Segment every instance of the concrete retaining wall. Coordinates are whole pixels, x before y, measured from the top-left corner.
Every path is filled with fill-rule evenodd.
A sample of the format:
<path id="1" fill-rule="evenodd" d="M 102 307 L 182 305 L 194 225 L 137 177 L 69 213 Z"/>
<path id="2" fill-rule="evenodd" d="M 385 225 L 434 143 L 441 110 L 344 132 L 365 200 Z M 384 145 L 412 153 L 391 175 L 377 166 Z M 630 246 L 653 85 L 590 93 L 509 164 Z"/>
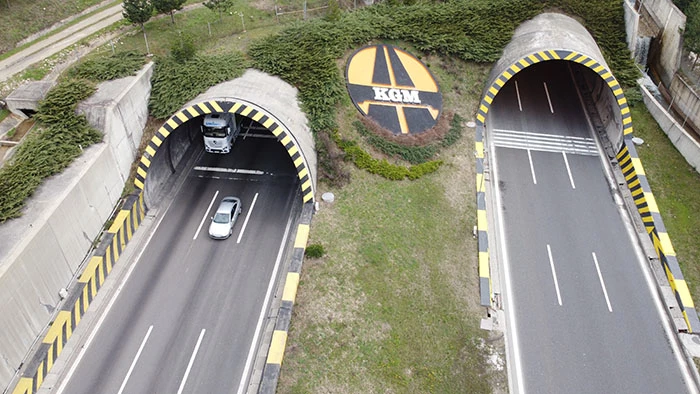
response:
<path id="1" fill-rule="evenodd" d="M 697 131 L 700 126 L 700 95 L 694 91 L 693 87 L 686 82 L 680 74 L 676 73 L 673 78 L 670 88 L 673 106 L 676 111 L 684 115 L 685 126 L 692 125 Z"/>
<path id="2" fill-rule="evenodd" d="M 102 85 L 91 99 L 106 104 L 93 107 L 83 104 L 81 108 L 96 126 L 104 126 L 105 141 L 88 148 L 62 173 L 46 180 L 27 203 L 23 216 L 0 225 L 0 315 L 2 331 L 0 338 L 0 391 L 9 385 L 37 338 L 56 315 L 56 308 L 60 301 L 59 291 L 71 282 L 121 197 L 124 185 L 136 155 L 136 150 L 148 112 L 146 105 L 150 91 L 150 65 L 138 75 Z M 116 84 L 126 91 L 120 94 Z"/>
<path id="3" fill-rule="evenodd" d="M 667 135 L 673 144 L 684 157 L 689 164 L 698 171 L 700 171 L 700 144 L 692 138 L 658 102 L 644 85 L 639 85 L 643 96 L 643 100 L 647 108 L 662 129 Z"/>
<path id="4" fill-rule="evenodd" d="M 661 43 L 660 52 L 657 58 L 659 69 L 658 69 L 660 77 L 664 84 L 669 85 L 676 71 L 679 67 L 682 54 L 682 40 L 681 31 L 685 28 L 686 16 L 669 0 L 643 0 L 642 7 L 652 18 L 661 29 L 661 36 L 657 37 Z"/>

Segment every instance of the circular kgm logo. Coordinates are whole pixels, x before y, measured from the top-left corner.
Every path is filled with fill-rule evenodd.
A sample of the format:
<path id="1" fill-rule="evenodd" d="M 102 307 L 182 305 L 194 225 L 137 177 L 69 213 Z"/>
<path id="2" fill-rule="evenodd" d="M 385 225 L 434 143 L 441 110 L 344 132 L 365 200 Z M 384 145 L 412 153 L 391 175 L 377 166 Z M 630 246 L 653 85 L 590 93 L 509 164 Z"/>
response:
<path id="1" fill-rule="evenodd" d="M 442 109 L 442 96 L 434 77 L 426 66 L 414 56 L 394 46 L 381 44 L 361 48 L 352 55 L 348 61 L 346 69 L 347 89 L 354 104 L 364 116 L 368 116 L 385 128 L 396 134 L 420 133 L 435 125 Z"/>

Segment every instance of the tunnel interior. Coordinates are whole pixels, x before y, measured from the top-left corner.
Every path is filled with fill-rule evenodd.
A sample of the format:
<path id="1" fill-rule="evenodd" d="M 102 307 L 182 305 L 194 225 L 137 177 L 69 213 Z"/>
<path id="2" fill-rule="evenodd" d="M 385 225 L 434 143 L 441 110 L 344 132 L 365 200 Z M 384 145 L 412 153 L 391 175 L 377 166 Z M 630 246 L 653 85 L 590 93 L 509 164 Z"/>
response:
<path id="1" fill-rule="evenodd" d="M 155 206 L 168 190 L 169 182 L 188 169 L 188 165 L 195 161 L 193 171 L 217 171 L 222 173 L 220 177 L 246 177 L 253 178 L 262 176 L 273 178 L 277 182 L 294 182 L 298 188 L 301 184 L 293 161 L 279 137 L 261 123 L 250 117 L 236 114 L 235 118 L 240 127 L 240 132 L 233 142 L 229 153 L 223 154 L 206 152 L 204 147 L 202 127 L 206 114 L 202 114 L 185 121 L 172 130 L 159 146 L 157 152 L 148 159 L 148 171 L 143 184 L 144 198 L 148 206 Z"/>

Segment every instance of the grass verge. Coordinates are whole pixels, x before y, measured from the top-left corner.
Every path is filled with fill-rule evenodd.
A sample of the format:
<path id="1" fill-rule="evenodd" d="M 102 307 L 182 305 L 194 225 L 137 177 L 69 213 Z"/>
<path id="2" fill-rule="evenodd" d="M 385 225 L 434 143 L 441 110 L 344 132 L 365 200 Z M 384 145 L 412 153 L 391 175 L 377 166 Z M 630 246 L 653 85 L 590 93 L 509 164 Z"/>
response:
<path id="1" fill-rule="evenodd" d="M 696 305 L 700 305 L 700 243 L 698 243 L 698 232 L 700 228 L 700 199 L 697 194 L 700 189 L 700 174 L 688 164 L 684 157 L 680 154 L 643 105 L 632 107 L 632 116 L 635 136 L 642 138 L 646 142 L 637 149 L 668 233 L 676 252 L 679 263 Z"/>
<path id="2" fill-rule="evenodd" d="M 465 128 L 465 134 L 455 145 L 437 154 L 445 163 L 438 171 L 415 180 L 391 181 L 351 167 L 351 183 L 340 189 L 321 184 L 318 190 L 334 192 L 336 198 L 333 204 L 323 203 L 312 224 L 309 243 L 322 245 L 326 255 L 305 261 L 278 389 L 279 393 L 317 393 L 400 392 L 423 393 L 487 393 L 507 388 L 505 373 L 491 367 L 486 359 L 502 346 L 502 341 L 489 339 L 489 333 L 478 328 L 483 312 L 478 303 L 477 245 L 470 232 L 475 222 L 473 130 Z M 457 97 L 484 76 L 482 66 L 436 59 L 432 64 L 441 66 L 438 75 L 447 103 L 458 103 Z M 356 113 L 351 106 L 344 110 L 338 124 L 344 132 L 349 132 Z M 455 109 L 469 120 L 477 101 L 468 99 Z"/>

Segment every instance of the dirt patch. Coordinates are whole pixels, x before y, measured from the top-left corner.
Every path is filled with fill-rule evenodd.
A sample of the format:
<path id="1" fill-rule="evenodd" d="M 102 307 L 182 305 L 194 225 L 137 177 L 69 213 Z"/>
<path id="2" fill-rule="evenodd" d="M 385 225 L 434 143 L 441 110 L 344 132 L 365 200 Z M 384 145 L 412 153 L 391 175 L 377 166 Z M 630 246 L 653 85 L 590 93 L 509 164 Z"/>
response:
<path id="1" fill-rule="evenodd" d="M 0 138 L 0 167 L 12 156 L 14 148 L 19 145 L 24 138 L 35 125 L 35 121 L 31 119 L 27 119 L 14 128 L 7 132 L 4 136 Z"/>

